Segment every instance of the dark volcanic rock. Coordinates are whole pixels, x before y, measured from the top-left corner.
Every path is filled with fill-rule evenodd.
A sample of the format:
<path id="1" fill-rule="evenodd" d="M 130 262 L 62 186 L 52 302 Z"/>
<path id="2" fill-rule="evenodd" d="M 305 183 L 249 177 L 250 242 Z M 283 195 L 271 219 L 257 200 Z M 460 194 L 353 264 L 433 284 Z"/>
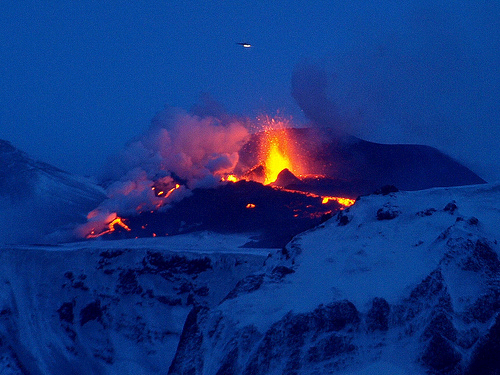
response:
<path id="1" fill-rule="evenodd" d="M 260 288 L 264 280 L 264 274 L 258 274 L 254 275 L 250 275 L 243 279 L 239 281 L 235 287 L 224 299 L 231 299 L 235 298 L 242 293 L 246 293 L 254 291 Z"/>
<path id="2" fill-rule="evenodd" d="M 387 207 L 380 208 L 377 212 L 376 216 L 378 221 L 379 220 L 391 220 L 399 216 L 400 212 L 396 209 L 395 208 L 390 206 L 385 206 Z"/>
<path id="3" fill-rule="evenodd" d="M 370 309 L 367 314 L 366 321 L 367 325 L 367 329 L 370 331 L 380 330 L 381 331 L 387 331 L 389 326 L 389 321 L 390 305 L 385 299 L 381 298 L 374 298 Z"/>
<path id="4" fill-rule="evenodd" d="M 310 348 L 307 354 L 307 360 L 310 362 L 319 362 L 327 360 L 332 358 L 340 354 L 354 351 L 357 348 L 351 343 L 352 339 L 350 337 L 342 336 L 336 334 L 332 334 L 325 338 L 321 340 L 314 346 Z"/>
<path id="5" fill-rule="evenodd" d="M 124 270 L 120 272 L 119 277 L 118 283 L 116 287 L 116 292 L 123 294 L 140 294 L 143 292 L 143 288 L 139 285 L 136 272 L 130 269 L 128 270 Z"/>
<path id="6" fill-rule="evenodd" d="M 170 274 L 176 274 L 185 273 L 189 275 L 198 274 L 212 268 L 210 259 L 206 257 L 204 258 L 200 258 L 190 259 L 184 256 L 175 255 L 171 256 L 165 256 L 161 253 L 148 251 L 147 255 L 142 262 L 149 272 L 155 273 L 159 273 L 164 271 Z"/>
<path id="7" fill-rule="evenodd" d="M 207 311 L 206 308 L 199 306 L 195 306 L 189 314 L 185 322 L 177 351 L 167 374 L 203 374 L 203 354 L 200 349 L 203 341 L 203 334 L 199 327 L 197 320 L 199 314 Z"/>
<path id="8" fill-rule="evenodd" d="M 297 314 L 289 313 L 279 321 L 273 324 L 266 333 L 259 346 L 249 360 L 243 374 L 267 374 L 273 368 L 285 364 L 284 373 L 300 373 L 300 368 L 305 365 L 304 358 L 309 362 L 328 360 L 340 355 L 355 351 L 355 346 L 351 344 L 351 337 L 346 334 L 334 334 L 330 332 L 339 332 L 349 327 L 356 328 L 359 322 L 359 314 L 354 305 L 348 301 L 340 301 L 325 305 L 321 305 L 310 313 Z M 304 351 L 305 343 L 313 333 L 312 349 L 306 353 Z M 329 333 L 326 337 L 315 342 L 314 338 Z"/>
<path id="9" fill-rule="evenodd" d="M 498 375 L 500 371 L 500 315 L 497 315 L 494 325 L 489 330 L 488 334 L 483 338 L 480 341 L 473 353 L 471 361 L 466 372 L 466 375 L 473 375 L 477 374 L 486 375 Z"/>
<path id="10" fill-rule="evenodd" d="M 80 312 L 80 325 L 82 326 L 88 322 L 92 320 L 99 320 L 102 318 L 103 314 L 103 310 L 98 299 L 94 302 L 90 303 L 83 308 Z"/>
<path id="11" fill-rule="evenodd" d="M 475 320 L 481 323 L 485 323 L 493 317 L 496 313 L 500 311 L 500 290 L 496 289 L 491 289 L 486 293 L 478 297 L 476 301 L 470 306 L 467 312 L 466 317 L 470 320 Z"/>
<path id="12" fill-rule="evenodd" d="M 74 318 L 74 314 L 73 309 L 75 305 L 76 304 L 74 300 L 71 302 L 67 302 L 63 303 L 59 309 L 57 311 L 59 315 L 60 320 L 69 323 L 73 323 Z"/>
<path id="13" fill-rule="evenodd" d="M 399 192 L 399 189 L 393 185 L 386 185 L 378 189 L 374 192 L 374 194 L 379 195 L 387 195 L 391 193 L 394 193 Z"/>
<path id="14" fill-rule="evenodd" d="M 285 188 L 291 185 L 296 186 L 296 187 L 302 184 L 302 181 L 298 178 L 289 170 L 285 168 L 278 175 L 276 181 L 275 181 L 270 185 L 275 186 L 283 187 Z"/>
<path id="15" fill-rule="evenodd" d="M 457 186 L 486 183 L 480 177 L 448 156 L 429 146 L 402 144 L 380 144 L 366 141 L 350 136 L 339 136 L 337 132 L 328 128 L 329 124 L 326 119 L 321 119 L 322 128 L 296 128 L 286 129 L 288 138 L 293 143 L 296 155 L 307 155 L 310 166 L 308 173 L 327 176 L 323 181 L 303 181 L 308 187 L 308 191 L 326 195 L 337 195 L 344 193 L 354 197 L 369 194 L 382 186 L 396 186 L 402 190 L 419 190 L 435 187 Z M 267 133 L 261 132 L 253 135 L 240 151 L 239 163 L 237 168 L 246 171 L 259 163 L 258 157 L 260 144 Z"/>
<path id="16" fill-rule="evenodd" d="M 449 341 L 440 335 L 434 335 L 431 339 L 426 347 L 420 360 L 436 374 L 444 374 L 449 373 L 454 370 L 462 358 L 461 354 L 457 351 Z"/>
<path id="17" fill-rule="evenodd" d="M 453 325 L 448 315 L 443 312 L 438 312 L 433 318 L 429 324 L 425 329 L 422 336 L 423 339 L 428 339 L 434 336 L 439 335 L 448 340 L 454 342 L 457 338 L 457 331 Z"/>

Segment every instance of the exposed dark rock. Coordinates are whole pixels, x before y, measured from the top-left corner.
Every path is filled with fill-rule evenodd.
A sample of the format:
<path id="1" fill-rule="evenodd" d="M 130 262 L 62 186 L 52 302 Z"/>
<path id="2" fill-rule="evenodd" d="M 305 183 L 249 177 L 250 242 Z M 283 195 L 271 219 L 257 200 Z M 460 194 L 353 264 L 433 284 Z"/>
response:
<path id="1" fill-rule="evenodd" d="M 146 256 L 143 261 L 144 267 L 148 267 L 150 272 L 157 273 L 164 271 L 167 271 L 172 274 L 184 273 L 189 275 L 198 274 L 212 268 L 210 259 L 206 257 L 204 258 L 189 259 L 186 257 L 177 255 L 171 256 L 165 256 L 158 252 L 152 252 L 148 251 Z"/>
<path id="2" fill-rule="evenodd" d="M 328 212 L 324 214 L 321 216 L 320 223 L 318 224 L 322 224 L 324 223 L 333 217 L 332 212 Z"/>
<path id="3" fill-rule="evenodd" d="M 381 298 L 373 298 L 372 305 L 366 316 L 367 329 L 370 331 L 380 330 L 381 331 L 388 331 L 389 321 L 390 305 L 385 299 Z"/>
<path id="4" fill-rule="evenodd" d="M 430 216 L 437 211 L 437 210 L 433 208 L 430 208 L 425 210 L 417 212 L 417 214 L 416 215 L 421 217 Z"/>
<path id="5" fill-rule="evenodd" d="M 178 291 L 177 295 L 178 294 L 182 294 L 191 292 L 193 290 L 193 286 L 192 283 L 188 282 L 184 282 L 179 286 Z"/>
<path id="6" fill-rule="evenodd" d="M 12 315 L 12 310 L 9 308 L 4 308 L 0 310 L 0 317 L 7 317 L 11 315 Z"/>
<path id="7" fill-rule="evenodd" d="M 257 349 L 250 357 L 243 374 L 268 374 L 272 368 L 285 364 L 284 373 L 300 373 L 304 358 L 308 358 L 312 362 L 332 358 L 340 354 L 353 351 L 355 347 L 351 345 L 349 337 L 330 333 L 356 328 L 359 322 L 359 315 L 354 305 L 348 301 L 339 301 L 326 305 L 321 305 L 312 312 L 298 314 L 288 313 L 279 321 L 273 324 L 265 334 Z M 315 349 L 307 353 L 303 352 L 306 340 L 314 339 L 330 332 L 326 338 L 322 338 L 314 345 Z"/>
<path id="8" fill-rule="evenodd" d="M 410 296 L 404 300 L 402 304 L 394 306 L 392 317 L 397 324 L 404 324 L 410 321 L 420 314 L 424 310 L 431 308 L 438 311 L 449 312 L 453 312 L 453 308 L 451 303 L 451 299 L 446 286 L 440 269 L 436 269 L 411 291 Z"/>
<path id="9" fill-rule="evenodd" d="M 487 293 L 480 296 L 472 305 L 467 312 L 466 317 L 470 320 L 475 320 L 481 323 L 485 323 L 493 317 L 500 309 L 500 290 L 496 289 L 492 289 Z"/>
<path id="10" fill-rule="evenodd" d="M 337 219 L 338 223 L 339 226 L 343 226 L 347 225 L 350 221 L 350 219 L 348 215 L 346 214 L 347 210 L 340 210 L 337 215 Z"/>
<path id="11" fill-rule="evenodd" d="M 443 210 L 451 213 L 452 214 L 457 210 L 458 206 L 457 206 L 455 201 L 454 201 L 447 203 Z"/>
<path id="12" fill-rule="evenodd" d="M 475 349 L 473 353 L 471 361 L 465 373 L 467 375 L 473 375 L 477 374 L 486 375 L 496 375 L 500 374 L 500 315 L 497 315 L 495 322 L 485 337 L 482 338 Z"/>
<path id="13" fill-rule="evenodd" d="M 107 259 L 111 259 L 119 256 L 123 254 L 125 252 L 122 250 L 107 250 L 100 253 L 100 257 Z"/>
<path id="14" fill-rule="evenodd" d="M 74 283 L 73 282 L 72 287 L 76 289 L 80 289 L 84 291 L 88 291 L 90 289 L 82 282 L 84 281 L 78 281 Z"/>
<path id="15" fill-rule="evenodd" d="M 327 305 L 322 305 L 310 313 L 315 330 L 328 332 L 341 330 L 347 326 L 345 325 L 356 325 L 360 322 L 359 314 L 355 306 L 350 301 L 344 300 L 342 301 L 334 302 Z"/>
<path id="16" fill-rule="evenodd" d="M 307 354 L 307 360 L 310 362 L 319 362 L 323 361 L 328 360 L 340 354 L 354 351 L 356 348 L 351 342 L 351 338 L 344 336 L 340 336 L 336 334 L 332 334 L 328 336 L 328 337 L 318 341 L 318 343 L 310 348 Z"/>
<path id="17" fill-rule="evenodd" d="M 473 271 L 477 272 L 482 270 L 486 270 L 494 274 L 498 273 L 500 270 L 500 262 L 499 258 L 497 254 L 486 241 L 482 240 L 477 240 L 474 246 L 474 249 L 471 256 L 465 262 L 463 268 L 465 270 Z"/>
<path id="18" fill-rule="evenodd" d="M 396 186 L 392 185 L 385 185 L 375 191 L 374 194 L 377 195 L 387 195 L 391 193 L 395 193 L 400 191 L 399 190 Z"/>
<path id="19" fill-rule="evenodd" d="M 476 217 L 472 217 L 468 219 L 467 222 L 470 225 L 478 225 L 479 221 Z"/>
<path id="20" fill-rule="evenodd" d="M 136 272 L 130 269 L 128 270 L 123 270 L 119 275 L 118 283 L 116 287 L 116 292 L 123 294 L 140 294 L 143 292 L 143 288 L 139 284 L 137 278 Z"/>
<path id="21" fill-rule="evenodd" d="M 98 269 L 101 269 L 111 264 L 111 259 L 115 258 L 123 254 L 125 252 L 122 250 L 107 250 L 105 251 L 104 251 L 99 254 L 101 258 L 99 259 L 98 264 L 99 264 Z"/>
<path id="22" fill-rule="evenodd" d="M 177 351 L 169 369 L 168 374 L 203 374 L 203 354 L 201 350 L 201 346 L 203 341 L 203 334 L 198 325 L 198 316 L 203 313 L 206 313 L 207 308 L 195 305 L 188 315 L 184 325 Z"/>
<path id="23" fill-rule="evenodd" d="M 59 309 L 57 311 L 59 315 L 60 320 L 72 324 L 74 320 L 74 314 L 73 310 L 76 303 L 74 299 L 72 302 L 67 302 L 63 303 Z"/>
<path id="24" fill-rule="evenodd" d="M 457 344 L 463 348 L 465 349 L 469 349 L 476 343 L 480 336 L 480 335 L 479 331 L 477 327 L 474 327 L 470 329 L 459 333 L 459 334 L 457 338 Z"/>
<path id="25" fill-rule="evenodd" d="M 202 297 L 207 296 L 208 296 L 209 292 L 209 288 L 207 286 L 203 286 L 195 290 L 194 291 L 195 294 Z"/>
<path id="26" fill-rule="evenodd" d="M 280 279 L 284 278 L 286 275 L 291 274 L 296 272 L 292 269 L 288 267 L 284 266 L 276 266 L 272 271 L 272 275 Z"/>
<path id="27" fill-rule="evenodd" d="M 156 299 L 161 303 L 171 306 L 177 306 L 182 305 L 182 301 L 181 298 L 176 298 L 165 296 L 157 296 Z"/>
<path id="28" fill-rule="evenodd" d="M 457 338 L 457 331 L 453 325 L 448 315 L 443 312 L 439 312 L 434 316 L 429 324 L 425 329 L 422 335 L 422 339 L 426 340 L 434 336 L 439 335 L 453 342 L 455 342 Z"/>
<path id="29" fill-rule="evenodd" d="M 379 209 L 377 212 L 376 217 L 377 215 L 377 220 L 391 220 L 399 216 L 400 212 L 400 211 L 390 206 L 383 206 L 385 207 Z"/>
<path id="30" fill-rule="evenodd" d="M 103 314 L 103 309 L 100 304 L 100 300 L 97 300 L 91 303 L 90 303 L 86 306 L 80 311 L 80 325 L 82 326 L 88 322 L 92 320 L 99 320 L 102 318 Z"/>
<path id="31" fill-rule="evenodd" d="M 221 366 L 215 375 L 232 375 L 240 373 L 238 366 L 238 357 L 239 351 L 238 347 L 234 341 L 232 344 L 233 348 L 227 353 L 222 361 Z"/>
<path id="32" fill-rule="evenodd" d="M 446 289 L 443 276 L 440 269 L 436 269 L 411 291 L 409 299 L 413 301 L 425 299 L 429 297 L 437 296 L 439 292 L 441 292 Z"/>
<path id="33" fill-rule="evenodd" d="M 461 360 L 462 356 L 453 346 L 448 340 L 437 334 L 432 337 L 425 349 L 421 358 L 422 363 L 430 369 L 434 374 L 445 374 L 449 373 L 455 369 Z"/>
<path id="34" fill-rule="evenodd" d="M 244 293 L 248 293 L 259 289 L 263 282 L 264 278 L 264 274 L 253 274 L 255 275 L 250 275 L 243 279 L 239 281 L 235 287 L 225 298 L 225 300 L 230 299 L 236 298 L 239 294 Z"/>

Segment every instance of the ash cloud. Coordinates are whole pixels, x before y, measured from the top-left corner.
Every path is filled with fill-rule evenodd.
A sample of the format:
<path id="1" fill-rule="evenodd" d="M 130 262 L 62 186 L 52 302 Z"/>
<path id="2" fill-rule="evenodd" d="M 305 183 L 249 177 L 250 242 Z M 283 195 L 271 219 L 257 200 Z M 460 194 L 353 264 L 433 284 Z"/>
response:
<path id="1" fill-rule="evenodd" d="M 304 61 L 296 65 L 292 74 L 291 87 L 291 94 L 304 113 L 312 122 L 315 126 L 327 127 L 342 134 L 343 133 L 349 132 L 348 123 L 341 115 L 339 108 L 328 96 L 328 89 L 330 89 L 332 84 L 325 69 L 316 64 L 311 61 Z"/>
<path id="2" fill-rule="evenodd" d="M 426 144 L 437 148 L 458 160 L 490 181 L 500 179 L 500 149 L 495 145 L 500 137 L 499 108 L 497 99 L 500 94 L 500 76 L 497 71 L 500 58 L 498 39 L 491 31 L 498 29 L 499 5 L 491 2 L 476 4 L 463 2 L 443 4 L 422 1 L 412 4 L 371 8 L 372 14 L 366 16 L 371 22 L 363 23 L 344 46 L 340 41 L 344 36 L 339 36 L 337 52 L 322 60 L 307 60 L 296 65 L 292 78 L 292 94 L 306 116 L 316 125 L 332 128 L 340 133 L 348 133 L 366 140 L 383 143 L 413 143 Z"/>

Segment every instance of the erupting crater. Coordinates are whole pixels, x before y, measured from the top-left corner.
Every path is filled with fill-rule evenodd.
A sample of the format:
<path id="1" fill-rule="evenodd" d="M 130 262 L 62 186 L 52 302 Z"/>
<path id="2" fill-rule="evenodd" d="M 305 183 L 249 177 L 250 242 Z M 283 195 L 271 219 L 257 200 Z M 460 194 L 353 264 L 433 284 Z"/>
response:
<path id="1" fill-rule="evenodd" d="M 403 190 L 417 190 L 440 186 L 451 186 L 484 183 L 478 176 L 452 159 L 432 147 L 417 145 L 386 145 L 369 142 L 347 135 L 340 135 L 328 128 L 293 128 L 288 121 L 265 117 L 261 123 L 261 130 L 250 135 L 237 153 L 236 162 L 231 168 L 224 168 L 211 172 L 213 180 L 220 183 L 208 187 L 200 186 L 168 169 L 162 171 L 162 177 L 146 182 L 135 182 L 127 194 L 147 199 L 149 203 L 138 203 L 133 214 L 116 212 L 109 215 L 112 219 L 99 227 L 88 224 L 86 237 L 125 238 L 172 235 L 194 231 L 208 230 L 225 233 L 254 233 L 254 240 L 247 246 L 283 246 L 295 235 L 317 225 L 335 213 L 353 204 L 358 196 L 371 193 L 386 185 L 394 185 Z M 208 165 L 219 157 L 220 153 L 207 158 Z M 234 153 L 225 152 L 226 160 L 234 159 Z M 186 160 L 183 153 L 178 160 Z"/>

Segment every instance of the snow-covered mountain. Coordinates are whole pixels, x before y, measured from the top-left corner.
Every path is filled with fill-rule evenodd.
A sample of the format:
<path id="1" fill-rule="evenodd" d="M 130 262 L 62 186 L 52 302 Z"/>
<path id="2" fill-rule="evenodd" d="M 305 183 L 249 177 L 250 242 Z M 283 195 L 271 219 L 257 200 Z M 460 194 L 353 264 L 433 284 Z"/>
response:
<path id="1" fill-rule="evenodd" d="M 19 150 L 6 141 L 0 140 L 0 228 L 0 243 L 23 243 L 68 240 L 68 234 L 75 224 L 85 222 L 87 214 L 106 198 L 104 190 L 87 179 L 63 171 L 48 164 L 34 160 L 24 152 Z"/>
<path id="2" fill-rule="evenodd" d="M 239 282 L 236 288 L 216 307 L 196 306 L 188 317 L 169 374 L 333 374 L 337 373 L 376 374 L 497 374 L 500 368 L 498 353 L 500 336 L 500 268 L 498 240 L 500 236 L 500 184 L 468 187 L 447 188 L 364 196 L 353 206 L 319 227 L 297 236 L 283 249 L 267 260 L 265 268 Z"/>
<path id="3" fill-rule="evenodd" d="M 93 241 L 55 246 L 9 246 L 0 250 L 0 365 L 3 373 L 58 374 L 147 374 L 152 373 L 197 374 L 494 374 L 500 367 L 498 356 L 500 336 L 500 266 L 498 241 L 500 236 L 500 183 L 467 187 L 441 188 L 411 192 L 392 192 L 382 189 L 382 194 L 361 197 L 353 206 L 316 228 L 298 235 L 283 249 L 247 249 L 248 236 L 202 233 L 162 238 L 113 241 Z"/>
<path id="4" fill-rule="evenodd" d="M 265 249 L 238 249 L 249 240 L 247 236 L 198 234 L 162 238 L 115 241 L 99 241 L 52 246 L 24 247 L 5 247 L 0 250 L 0 374 L 147 374 L 166 373 L 174 356 L 186 318 L 193 306 L 214 307 L 233 289 L 239 280 L 261 268 L 270 251 Z"/>

